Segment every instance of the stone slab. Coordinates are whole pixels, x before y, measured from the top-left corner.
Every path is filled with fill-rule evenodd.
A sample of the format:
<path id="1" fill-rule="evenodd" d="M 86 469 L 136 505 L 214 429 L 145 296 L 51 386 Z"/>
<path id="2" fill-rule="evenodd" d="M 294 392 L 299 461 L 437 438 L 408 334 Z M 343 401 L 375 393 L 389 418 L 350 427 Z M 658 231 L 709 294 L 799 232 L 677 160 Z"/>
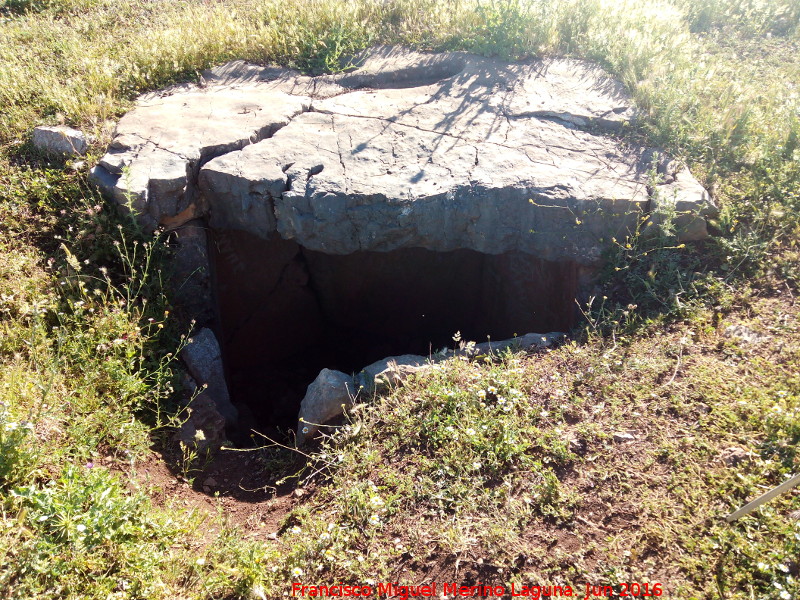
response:
<path id="1" fill-rule="evenodd" d="M 543 259 L 596 265 L 613 238 L 622 239 L 651 213 L 655 224 L 671 214 L 679 240 L 692 241 L 707 237 L 706 221 L 716 210 L 705 190 L 685 168 L 669 166 L 669 177 L 652 180 L 654 149 L 619 142 L 618 136 L 637 116 L 623 85 L 591 63 L 558 57 L 515 64 L 463 53 L 426 54 L 398 48 L 375 48 L 353 59 L 359 68 L 341 75 L 308 77 L 287 69 L 234 62 L 206 72 L 203 85 L 186 85 L 141 98 L 136 108 L 120 121 L 113 144 L 95 170 L 95 181 L 137 213 L 148 229 L 172 223 L 179 216 L 205 218 L 212 228 L 246 231 L 266 239 L 277 235 L 323 253 L 346 254 L 360 250 L 387 251 L 411 246 L 443 251 L 465 248 L 491 254 L 518 250 Z M 655 168 L 666 173 L 670 160 L 658 157 Z"/>

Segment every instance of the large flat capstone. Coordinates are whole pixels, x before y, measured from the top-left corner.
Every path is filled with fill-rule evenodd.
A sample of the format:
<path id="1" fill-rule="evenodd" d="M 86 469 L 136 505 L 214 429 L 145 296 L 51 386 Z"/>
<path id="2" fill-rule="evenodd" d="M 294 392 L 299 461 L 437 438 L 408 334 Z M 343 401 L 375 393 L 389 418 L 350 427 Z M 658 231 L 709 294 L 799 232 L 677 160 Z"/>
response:
<path id="1" fill-rule="evenodd" d="M 364 54 L 360 69 L 340 75 L 311 78 L 287 70 L 232 63 L 207 72 L 202 86 L 187 85 L 143 98 L 120 122 L 110 150 L 94 171 L 95 179 L 151 229 L 203 217 L 213 229 L 241 230 L 266 239 L 279 235 L 312 250 L 333 254 L 418 247 L 439 251 L 469 249 L 491 254 L 520 250 L 542 259 L 596 265 L 606 247 L 652 217 L 655 222 L 674 212 L 680 238 L 686 241 L 707 237 L 705 218 L 716 211 L 707 193 L 691 174 L 653 149 L 619 142 L 619 134 L 636 114 L 621 84 L 590 63 L 566 59 L 546 59 L 518 65 L 462 53 L 430 54 L 380 47 Z"/>

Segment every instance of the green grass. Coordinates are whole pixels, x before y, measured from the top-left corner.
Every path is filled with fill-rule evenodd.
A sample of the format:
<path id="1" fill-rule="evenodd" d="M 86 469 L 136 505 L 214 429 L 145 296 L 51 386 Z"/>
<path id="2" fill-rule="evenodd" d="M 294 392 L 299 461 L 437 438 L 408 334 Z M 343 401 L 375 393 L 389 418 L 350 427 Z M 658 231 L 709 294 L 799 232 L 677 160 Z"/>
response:
<path id="1" fill-rule="evenodd" d="M 11 598 L 280 597 L 291 579 L 358 582 L 387 577 L 409 584 L 443 572 L 505 583 L 663 581 L 674 598 L 786 599 L 799 596 L 800 528 L 788 513 L 800 509 L 798 493 L 787 494 L 732 526 L 720 517 L 798 469 L 800 433 L 800 337 L 795 300 L 800 272 L 800 9 L 787 0 L 718 0 L 657 2 L 472 0 L 147 2 L 136 0 L 6 0 L 0 11 L 0 415 L 0 596 Z M 645 117 L 632 134 L 685 159 L 722 206 L 712 242 L 679 248 L 669 236 L 621 240 L 575 342 L 530 358 L 508 355 L 489 362 L 454 361 L 353 411 L 347 426 L 308 456 L 299 481 L 311 494 L 284 518 L 277 540 L 251 539 L 249 527 L 232 522 L 221 503 L 216 511 L 192 510 L 162 497 L 139 469 L 171 444 L 180 369 L 174 359 L 189 324 L 176 320 L 162 284 L 169 261 L 164 239 L 144 237 L 88 186 L 85 165 L 39 157 L 28 143 L 34 125 L 67 122 L 97 136 L 89 165 L 108 143 L 113 123 L 141 92 L 195 78 L 202 69 L 231 59 L 276 62 L 314 73 L 339 69 L 353 52 L 380 43 L 472 51 L 514 59 L 560 53 L 595 60 L 622 79 Z M 772 335 L 771 342 L 753 346 L 723 335 L 726 324 L 741 322 Z M 291 457 L 273 449 L 257 453 L 266 476 L 290 473 Z M 752 453 L 733 469 L 718 460 L 731 445 Z M 636 442 L 619 444 L 613 433 L 635 431 Z"/>

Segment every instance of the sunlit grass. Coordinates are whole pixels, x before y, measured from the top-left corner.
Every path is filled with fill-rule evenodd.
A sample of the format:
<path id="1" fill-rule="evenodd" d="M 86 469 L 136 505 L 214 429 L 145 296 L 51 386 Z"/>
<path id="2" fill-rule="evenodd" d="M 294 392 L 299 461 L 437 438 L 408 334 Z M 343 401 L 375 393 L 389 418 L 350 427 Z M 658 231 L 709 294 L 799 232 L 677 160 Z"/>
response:
<path id="1" fill-rule="evenodd" d="M 639 488 L 650 521 L 634 535 L 638 544 L 666 557 L 682 583 L 709 596 L 727 586 L 732 598 L 784 598 L 798 535 L 775 507 L 739 528 L 723 527 L 712 518 L 765 482 L 774 483 L 795 466 L 798 434 L 796 327 L 787 316 L 775 332 L 790 339 L 772 360 L 758 359 L 740 373 L 749 351 L 728 341 L 712 351 L 713 319 L 749 310 L 750 295 L 795 288 L 800 277 L 800 7 L 789 0 L 616 1 L 426 0 L 253 0 L 209 2 L 123 0 L 5 0 L 0 15 L 0 514 L 0 587 L 14 597 L 274 597 L 286 579 L 318 573 L 356 580 L 384 575 L 408 555 L 424 560 L 436 552 L 462 556 L 477 545 L 498 561 L 513 565 L 525 527 L 571 526 L 582 503 L 595 496 L 613 505 L 620 493 L 600 486 L 618 485 L 629 468 L 659 484 Z M 144 490 L 130 489 L 94 460 L 110 455 L 130 469 L 168 430 L 182 324 L 174 323 L 162 286 L 163 240 L 144 237 L 119 218 L 86 183 L 85 166 L 45 161 L 26 145 L 35 124 L 70 123 L 98 136 L 93 152 L 101 152 L 117 119 L 141 92 L 192 79 L 207 67 L 233 59 L 275 62 L 313 73 L 339 69 L 354 52 L 375 44 L 404 44 L 427 50 L 465 50 L 513 59 L 562 54 L 595 60 L 622 80 L 636 100 L 642 115 L 634 134 L 687 160 L 723 209 L 713 239 L 704 249 L 670 249 L 632 265 L 631 252 L 618 257 L 618 274 L 586 340 L 529 362 L 512 357 L 488 364 L 452 363 L 402 390 L 395 390 L 353 415 L 351 425 L 312 457 L 311 464 L 329 479 L 315 501 L 292 512 L 274 545 L 250 543 L 220 515 L 212 536 L 202 515 L 152 505 Z M 608 459 L 614 428 L 628 426 L 632 410 L 652 425 L 656 442 L 641 466 Z M 634 563 L 621 533 L 608 541 L 605 576 L 647 575 L 651 562 Z M 761 454 L 737 473 L 710 466 L 721 447 L 751 442 Z M 705 340 L 701 358 L 687 359 L 688 341 L 659 343 L 652 323 L 668 324 L 685 319 L 686 340 Z M 549 554 L 540 562 L 541 574 L 561 578 L 571 570 Z M 567 476 L 597 478 L 595 491 L 583 496 L 566 484 Z M 671 302 L 687 266 L 695 297 Z M 695 365 L 664 392 L 663 380 L 675 372 L 675 359 Z M 694 413 L 698 401 L 713 409 L 706 417 Z"/>

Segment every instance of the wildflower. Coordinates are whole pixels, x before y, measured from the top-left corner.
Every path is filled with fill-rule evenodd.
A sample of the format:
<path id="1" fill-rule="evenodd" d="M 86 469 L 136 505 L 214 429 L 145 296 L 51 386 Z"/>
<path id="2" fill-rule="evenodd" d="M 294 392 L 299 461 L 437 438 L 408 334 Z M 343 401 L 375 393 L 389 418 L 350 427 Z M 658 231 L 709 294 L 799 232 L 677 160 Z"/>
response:
<path id="1" fill-rule="evenodd" d="M 309 429 L 306 425 L 304 428 L 303 426 L 302 432 L 303 434 L 307 434 L 309 431 Z"/>
<path id="2" fill-rule="evenodd" d="M 87 527 L 83 524 L 78 524 L 76 527 L 77 531 L 81 533 L 85 532 L 86 528 Z"/>
<path id="3" fill-rule="evenodd" d="M 476 461 L 472 464 L 473 469 L 478 470 L 482 467 L 482 464 L 480 462 Z"/>
<path id="4" fill-rule="evenodd" d="M 323 532 L 320 536 L 320 541 L 325 542 L 329 541 L 331 538 L 330 534 L 326 532 Z"/>
<path id="5" fill-rule="evenodd" d="M 477 393 L 478 397 L 482 399 L 484 399 L 486 396 L 486 391 L 484 390 L 479 390 Z"/>
<path id="6" fill-rule="evenodd" d="M 375 526 L 380 525 L 380 516 L 376 514 L 372 514 L 369 519 L 369 524 Z"/>
<path id="7" fill-rule="evenodd" d="M 476 431 L 472 428 L 468 428 L 465 432 L 466 434 L 470 436 L 474 436 L 476 433 Z"/>
<path id="8" fill-rule="evenodd" d="M 201 557 L 196 560 L 196 565 L 201 566 L 205 565 L 206 563 L 206 562 L 205 558 Z"/>
<path id="9" fill-rule="evenodd" d="M 498 391 L 496 387 L 492 386 L 489 386 L 487 389 L 488 393 L 492 395 L 495 395 L 497 392 Z"/>
<path id="10" fill-rule="evenodd" d="M 783 600 L 791 600 L 791 595 L 788 591 L 784 590 L 780 593 L 779 597 Z"/>
<path id="11" fill-rule="evenodd" d="M 290 533 L 295 534 L 300 534 L 302 531 L 300 527 L 298 526 L 294 526 L 290 529 Z"/>
<path id="12" fill-rule="evenodd" d="M 292 575 L 296 577 L 300 577 L 304 574 L 303 570 L 299 567 L 294 567 L 292 570 Z"/>
<path id="13" fill-rule="evenodd" d="M 373 496 L 370 500 L 370 503 L 372 507 L 377 508 L 384 506 L 384 502 L 381 498 L 377 496 Z"/>
<path id="14" fill-rule="evenodd" d="M 327 548 L 324 553 L 325 558 L 329 560 L 333 560 L 335 559 L 335 555 L 334 551 L 330 548 Z"/>

